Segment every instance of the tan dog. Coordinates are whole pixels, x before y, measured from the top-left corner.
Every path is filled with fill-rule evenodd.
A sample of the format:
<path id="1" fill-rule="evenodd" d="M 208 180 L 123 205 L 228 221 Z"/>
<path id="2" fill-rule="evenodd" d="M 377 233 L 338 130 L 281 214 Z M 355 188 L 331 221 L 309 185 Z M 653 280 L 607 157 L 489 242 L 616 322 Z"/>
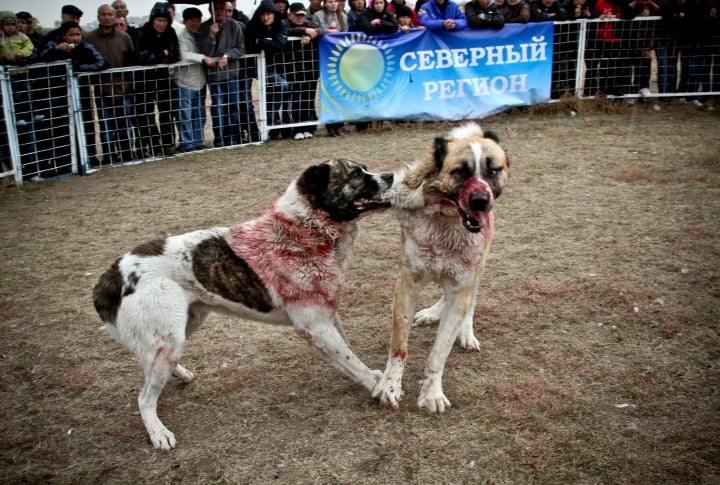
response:
<path id="1" fill-rule="evenodd" d="M 483 131 L 477 124 L 469 123 L 451 131 L 448 138 L 435 138 L 434 147 L 422 159 L 405 167 L 395 174 L 393 185 L 385 196 L 391 203 L 402 227 L 403 258 L 393 301 L 393 325 L 390 354 L 384 375 L 372 393 L 385 405 L 396 408 L 403 395 L 401 381 L 407 355 L 407 345 L 418 292 L 428 282 L 435 281 L 443 288 L 444 296 L 432 306 L 414 315 L 416 324 L 439 323 L 436 339 L 428 359 L 417 407 L 442 414 L 451 404 L 443 393 L 442 378 L 446 360 L 456 339 L 463 348 L 479 350 L 479 342 L 473 333 L 473 316 L 478 287 L 490 248 L 494 232 L 493 204 L 508 181 L 508 160 L 495 134 Z"/>

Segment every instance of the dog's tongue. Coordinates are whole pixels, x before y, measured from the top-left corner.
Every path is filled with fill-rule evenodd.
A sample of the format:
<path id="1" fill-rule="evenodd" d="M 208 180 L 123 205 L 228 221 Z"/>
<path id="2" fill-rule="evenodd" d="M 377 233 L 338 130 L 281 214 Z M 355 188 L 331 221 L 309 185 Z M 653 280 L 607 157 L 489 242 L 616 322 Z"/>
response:
<path id="1" fill-rule="evenodd" d="M 463 183 L 459 197 L 460 206 L 467 215 L 476 220 L 480 227 L 480 231 L 486 239 L 490 236 L 490 214 L 486 211 L 482 211 L 472 210 L 469 202 L 474 194 L 482 193 L 492 198 L 492 194 L 488 185 L 475 177 L 471 177 Z"/>
<path id="2" fill-rule="evenodd" d="M 490 220 L 490 213 L 488 212 L 481 213 L 479 221 L 481 225 L 481 233 L 486 240 L 488 240 L 490 236 L 490 227 L 491 229 Z"/>

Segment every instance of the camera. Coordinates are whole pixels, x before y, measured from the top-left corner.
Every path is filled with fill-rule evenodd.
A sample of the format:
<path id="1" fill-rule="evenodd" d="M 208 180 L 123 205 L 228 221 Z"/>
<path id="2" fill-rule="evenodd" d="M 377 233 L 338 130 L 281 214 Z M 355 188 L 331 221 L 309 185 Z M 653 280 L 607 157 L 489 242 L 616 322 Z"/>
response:
<path id="1" fill-rule="evenodd" d="M 77 46 L 73 43 L 70 43 L 68 46 L 71 50 L 75 48 Z"/>

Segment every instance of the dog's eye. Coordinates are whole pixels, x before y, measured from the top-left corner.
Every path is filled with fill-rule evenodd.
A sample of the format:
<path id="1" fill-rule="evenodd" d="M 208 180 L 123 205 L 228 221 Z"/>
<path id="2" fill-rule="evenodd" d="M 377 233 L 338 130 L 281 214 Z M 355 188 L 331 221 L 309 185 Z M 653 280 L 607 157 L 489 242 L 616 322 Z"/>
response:
<path id="1" fill-rule="evenodd" d="M 459 166 L 451 171 L 450 173 L 452 176 L 464 179 L 470 176 L 471 176 L 471 172 L 469 168 L 466 163 L 464 163 Z"/>
<path id="2" fill-rule="evenodd" d="M 488 167 L 487 170 L 487 175 L 492 178 L 496 177 L 500 174 L 501 170 L 502 169 L 492 167 Z"/>

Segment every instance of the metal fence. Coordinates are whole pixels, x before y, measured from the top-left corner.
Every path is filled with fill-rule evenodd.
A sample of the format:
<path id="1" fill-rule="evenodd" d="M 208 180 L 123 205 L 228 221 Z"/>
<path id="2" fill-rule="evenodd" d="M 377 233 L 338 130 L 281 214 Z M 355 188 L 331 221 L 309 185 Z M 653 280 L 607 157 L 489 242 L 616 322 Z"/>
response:
<path id="1" fill-rule="evenodd" d="M 188 63 L 108 70 L 98 73 L 73 73 L 69 63 L 32 64 L 24 67 L 0 67 L 0 86 L 4 122 L 0 123 L 0 177 L 14 176 L 16 183 L 92 172 L 97 167 L 147 161 L 187 152 L 245 145 L 282 137 L 299 140 L 313 136 L 318 123 L 317 86 L 319 68 L 317 44 L 302 44 L 301 39 L 290 38 L 285 51 L 266 59 L 261 55 L 245 56 L 236 70 L 228 71 L 223 79 L 209 80 L 207 88 L 193 93 L 182 89 L 182 71 L 193 67 Z M 674 39 L 663 36 L 659 17 L 647 17 L 630 21 L 606 20 L 586 20 L 555 23 L 551 96 L 554 100 L 566 94 L 586 98 L 600 94 L 622 99 L 684 97 L 699 104 L 704 97 L 720 95 L 720 36 L 710 36 L 692 41 Z"/>

